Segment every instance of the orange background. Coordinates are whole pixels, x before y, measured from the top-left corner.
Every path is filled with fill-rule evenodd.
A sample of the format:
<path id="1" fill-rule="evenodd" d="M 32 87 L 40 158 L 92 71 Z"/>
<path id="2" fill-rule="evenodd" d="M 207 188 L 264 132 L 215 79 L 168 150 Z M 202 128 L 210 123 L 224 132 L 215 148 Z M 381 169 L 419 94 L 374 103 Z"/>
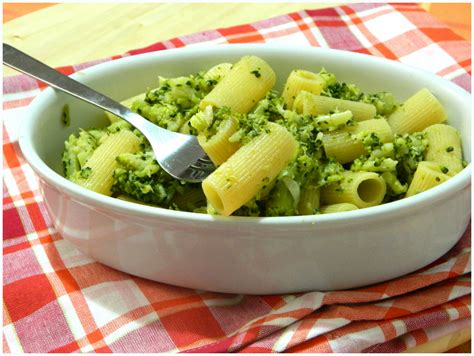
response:
<path id="1" fill-rule="evenodd" d="M 54 6 L 54 3 L 21 3 L 23 4 L 15 3 L 3 3 L 3 24 L 11 20 L 34 11 L 50 6 Z"/>

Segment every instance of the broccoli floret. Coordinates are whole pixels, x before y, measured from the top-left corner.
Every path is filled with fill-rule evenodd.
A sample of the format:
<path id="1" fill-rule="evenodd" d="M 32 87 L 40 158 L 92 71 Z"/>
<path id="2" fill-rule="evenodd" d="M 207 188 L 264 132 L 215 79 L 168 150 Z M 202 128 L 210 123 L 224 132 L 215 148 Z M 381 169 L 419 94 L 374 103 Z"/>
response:
<path id="1" fill-rule="evenodd" d="M 259 201 L 254 197 L 248 202 L 234 212 L 232 215 L 237 216 L 255 216 L 253 217 L 265 216 L 263 209 L 262 203 Z"/>
<path id="2" fill-rule="evenodd" d="M 377 113 L 378 115 L 387 116 L 394 112 L 398 105 L 394 97 L 391 93 L 384 92 L 380 92 L 375 94 L 363 95 L 362 101 L 369 104 L 373 104 L 376 108 Z"/>
<path id="3" fill-rule="evenodd" d="M 198 134 L 203 134 L 207 139 L 213 136 L 218 132 L 220 124 L 226 119 L 233 117 L 239 122 L 238 118 L 240 116 L 234 113 L 227 107 L 217 109 L 213 109 L 211 106 L 207 106 L 204 111 L 197 112 L 190 120 L 190 125 L 196 130 Z"/>
<path id="4" fill-rule="evenodd" d="M 318 185 L 321 187 L 334 183 L 340 182 L 343 178 L 344 167 L 340 163 L 330 157 L 329 159 L 322 159 L 318 174 Z"/>
<path id="5" fill-rule="evenodd" d="M 135 100 L 132 105 L 131 109 L 152 122 L 171 131 L 187 133 L 188 134 L 197 134 L 196 129 L 189 124 L 189 119 L 198 112 L 198 104 L 205 95 L 213 89 L 217 81 L 205 79 L 202 73 L 185 77 L 169 78 L 159 77 L 159 85 L 157 89 L 149 90 L 143 100 Z"/>
<path id="6" fill-rule="evenodd" d="M 114 182 L 112 188 L 112 192 L 117 195 L 124 194 L 140 201 L 151 204 L 168 208 L 173 208 L 174 203 L 173 199 L 177 195 L 182 195 L 191 189 L 196 189 L 196 184 L 190 184 L 182 182 L 173 178 L 160 167 L 154 158 L 152 151 L 132 153 L 121 154 L 116 158 L 120 166 L 113 172 Z"/>
<path id="7" fill-rule="evenodd" d="M 295 201 L 291 193 L 284 182 L 281 179 L 275 186 L 271 192 L 269 198 L 266 202 L 265 207 L 265 216 L 289 216 L 296 215 L 295 208 Z"/>
<path id="8" fill-rule="evenodd" d="M 118 119 L 112 123 L 106 128 L 108 132 L 113 133 L 120 132 L 118 131 L 125 130 L 134 130 L 134 129 L 131 124 L 122 119 Z"/>
<path id="9" fill-rule="evenodd" d="M 398 162 L 390 158 L 380 157 L 375 158 L 363 159 L 359 158 L 355 160 L 351 167 L 351 170 L 356 171 L 360 171 L 379 172 L 377 173 L 386 172 L 391 172 L 395 171 Z"/>
<path id="10" fill-rule="evenodd" d="M 356 172 L 359 171 L 367 171 L 380 173 L 385 172 L 395 172 L 397 167 L 398 162 L 395 158 L 394 151 L 394 147 L 392 143 L 388 143 L 382 144 L 380 140 L 376 134 L 372 133 L 366 135 L 360 140 L 363 142 L 365 149 L 368 153 L 355 159 L 351 166 L 351 170 Z"/>
<path id="11" fill-rule="evenodd" d="M 275 92 L 270 91 L 257 105 L 253 111 L 247 114 L 243 114 L 233 113 L 233 117 L 235 117 L 238 122 L 238 130 L 229 139 L 230 142 L 239 142 L 243 145 L 247 144 L 247 143 L 264 132 L 267 128 L 267 123 L 270 121 L 274 121 L 273 117 L 276 115 L 280 118 L 281 117 L 277 110 L 277 105 L 283 105 L 283 101 Z"/>
<path id="12" fill-rule="evenodd" d="M 403 184 L 399 181 L 396 175 L 393 171 L 389 171 L 382 173 L 381 176 L 384 180 L 387 186 L 387 191 L 386 195 L 391 201 L 392 197 L 398 197 L 403 194 L 408 190 L 408 185 L 407 183 Z"/>
<path id="13" fill-rule="evenodd" d="M 132 110 L 138 113 L 150 121 L 160 126 L 172 131 L 178 131 L 183 124 L 186 120 L 183 113 L 179 112 L 177 107 L 171 104 L 158 104 L 151 106 L 144 100 L 136 100 L 132 106 Z"/>
<path id="14" fill-rule="evenodd" d="M 63 153 L 62 160 L 64 171 L 65 178 L 75 181 L 88 160 L 94 151 L 102 142 L 107 135 L 107 129 L 91 129 L 89 130 L 80 130 L 78 135 L 71 134 L 65 144 L 65 149 Z"/>
<path id="15" fill-rule="evenodd" d="M 318 74 L 323 80 L 324 82 L 323 87 L 322 85 L 323 90 L 330 86 L 335 84 L 337 83 L 337 79 L 335 75 L 334 74 L 329 72 L 324 68 L 322 68 Z"/>
<path id="16" fill-rule="evenodd" d="M 343 82 L 336 82 L 327 86 L 321 93 L 321 95 L 341 99 L 355 101 L 360 101 L 363 95 L 361 91 L 356 85 Z"/>
<path id="17" fill-rule="evenodd" d="M 425 137 L 425 133 L 420 132 L 409 134 L 396 134 L 393 141 L 394 149 L 394 159 L 398 161 L 399 163 L 397 167 L 397 175 L 402 183 L 411 183 L 414 173 L 415 172 L 419 162 L 423 160 L 425 151 L 428 146 L 428 141 Z"/>
<path id="18" fill-rule="evenodd" d="M 188 109 L 198 104 L 201 99 L 214 87 L 215 82 L 204 79 L 203 73 L 197 73 L 199 74 L 174 78 L 169 78 L 159 77 L 159 85 L 157 89 L 148 92 L 146 96 L 145 101 L 150 104 L 171 104 L 177 106 L 180 110 L 184 109 Z"/>

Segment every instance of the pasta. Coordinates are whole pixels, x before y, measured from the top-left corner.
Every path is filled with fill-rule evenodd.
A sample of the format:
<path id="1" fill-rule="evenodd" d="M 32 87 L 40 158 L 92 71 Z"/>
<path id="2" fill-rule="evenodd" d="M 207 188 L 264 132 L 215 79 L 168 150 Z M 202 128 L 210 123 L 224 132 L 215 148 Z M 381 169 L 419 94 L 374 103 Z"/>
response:
<path id="1" fill-rule="evenodd" d="M 405 196 L 408 197 L 423 192 L 448 180 L 451 177 L 442 172 L 442 167 L 438 164 L 434 162 L 424 161 L 419 163 L 414 175 L 413 179 L 411 183 Z"/>
<path id="2" fill-rule="evenodd" d="M 232 63 L 221 63 L 217 65 L 208 70 L 204 76 L 205 80 L 219 80 L 225 76 L 227 74 L 228 74 L 232 67 Z"/>
<path id="3" fill-rule="evenodd" d="M 447 175 L 452 176 L 458 173 L 463 169 L 462 160 L 462 150 L 460 137 L 458 131 L 454 128 L 448 125 L 442 124 L 436 124 L 426 128 L 424 131 L 429 142 L 429 145 L 425 153 L 425 160 L 435 162 L 444 167 Z"/>
<path id="4" fill-rule="evenodd" d="M 256 105 L 274 85 L 276 80 L 275 74 L 269 65 L 263 60 L 255 56 L 245 56 L 237 62 L 215 87 L 212 91 L 203 98 L 199 105 L 201 110 L 205 109 L 209 105 L 217 107 L 228 107 L 235 112 L 246 113 Z"/>
<path id="5" fill-rule="evenodd" d="M 269 129 L 248 144 L 242 147 L 223 164 L 202 182 L 203 190 L 210 204 L 222 215 L 229 215 L 248 201 L 267 183 L 275 178 L 281 170 L 296 155 L 297 142 L 285 128 L 277 124 L 268 123 Z"/>
<path id="6" fill-rule="evenodd" d="M 153 123 L 169 130 L 197 136 L 198 142 L 217 167 L 201 184 L 179 181 L 165 172 L 156 161 L 151 147 L 144 137 L 129 124 L 109 114 L 110 126 L 84 130 L 67 138 L 62 158 L 65 176 L 72 181 L 90 190 L 131 202 L 170 209 L 227 216 L 285 216 L 326 214 L 367 208 L 405 198 L 425 191 L 450 179 L 465 167 L 459 133 L 455 128 L 446 123 L 447 115 L 440 101 L 427 89 L 420 90 L 400 104 L 390 93 L 384 92 L 370 94 L 362 92 L 356 85 L 338 81 L 335 75 L 322 69 L 318 72 L 296 69 L 290 72 L 280 95 L 274 88 L 276 76 L 271 66 L 259 57 L 248 55 L 233 63 L 220 63 L 206 71 L 174 78 L 160 77 L 156 88 L 126 100 L 123 104 Z"/>
<path id="7" fill-rule="evenodd" d="M 282 96 L 288 108 L 292 108 L 294 100 L 300 91 L 304 91 L 316 94 L 319 94 L 324 89 L 325 81 L 321 76 L 315 73 L 303 70 L 293 70 L 288 77 L 283 91 Z"/>
<path id="8" fill-rule="evenodd" d="M 221 123 L 216 134 L 208 138 L 204 134 L 198 135 L 198 140 L 201 146 L 215 165 L 218 166 L 225 162 L 225 161 L 239 149 L 240 145 L 238 142 L 229 142 L 229 138 L 237 131 L 238 124 L 235 118 L 231 117 Z"/>
<path id="9" fill-rule="evenodd" d="M 134 152 L 138 150 L 140 142 L 139 138 L 130 131 L 124 130 L 111 135 L 93 153 L 82 170 L 85 173 L 76 181 L 79 185 L 96 192 L 107 195 L 111 195 L 111 188 L 113 184 L 113 172 L 117 166 L 116 157 L 124 153 Z"/>
<path id="10" fill-rule="evenodd" d="M 311 183 L 303 188 L 301 195 L 298 208 L 299 215 L 312 215 L 319 209 L 320 205 L 320 189 L 316 183 Z"/>
<path id="11" fill-rule="evenodd" d="M 348 110 L 352 112 L 353 118 L 357 121 L 369 120 L 374 118 L 376 114 L 376 109 L 374 105 L 361 102 L 340 99 L 316 95 L 310 93 L 302 90 L 296 97 L 293 107 L 296 112 L 306 115 L 320 115 L 327 114 L 334 111 L 344 111 Z"/>
<path id="12" fill-rule="evenodd" d="M 380 141 L 384 143 L 392 141 L 393 135 L 390 127 L 385 119 L 374 119 L 358 122 L 355 126 L 342 129 L 323 135 L 323 145 L 327 156 L 333 158 L 342 164 L 350 162 L 365 153 L 365 149 L 361 140 L 356 138 L 358 134 L 373 133 L 377 136 Z"/>
<path id="13" fill-rule="evenodd" d="M 431 125 L 437 124 L 446 121 L 447 115 L 442 105 L 428 89 L 424 88 L 419 91 L 409 98 L 394 112 L 388 117 L 388 122 L 394 133 L 409 133 L 421 131 Z"/>
<path id="14" fill-rule="evenodd" d="M 364 208 L 377 205 L 381 203 L 385 195 L 386 189 L 385 181 L 377 174 L 372 172 L 353 172 L 347 171 L 343 173 L 343 178 L 341 182 L 329 185 L 321 190 L 321 202 L 324 204 L 351 203 L 359 208 Z"/>

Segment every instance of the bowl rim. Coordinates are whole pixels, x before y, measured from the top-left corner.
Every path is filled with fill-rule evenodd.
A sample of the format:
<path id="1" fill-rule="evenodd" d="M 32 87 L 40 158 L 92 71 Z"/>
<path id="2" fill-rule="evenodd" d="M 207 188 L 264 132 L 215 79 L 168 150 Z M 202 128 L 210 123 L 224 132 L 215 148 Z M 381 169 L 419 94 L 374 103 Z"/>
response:
<path id="1" fill-rule="evenodd" d="M 35 172 L 48 183 L 66 192 L 72 197 L 85 204 L 101 208 L 110 209 L 117 212 L 138 217 L 166 218 L 190 222 L 204 223 L 209 222 L 230 225 L 246 223 L 254 227 L 272 225 L 285 226 L 299 224 L 308 224 L 322 226 L 336 222 L 346 224 L 367 222 L 382 216 L 388 217 L 392 214 L 406 214 L 418 209 L 431 205 L 468 186 L 471 180 L 471 162 L 462 171 L 447 181 L 429 190 L 411 197 L 372 207 L 334 214 L 325 214 L 298 216 L 259 217 L 221 216 L 173 210 L 134 203 L 107 196 L 85 189 L 70 181 L 50 168 L 39 156 L 32 144 L 33 128 L 39 120 L 35 119 L 38 107 L 54 98 L 54 89 L 49 87 L 32 100 L 20 128 L 19 143 L 22 153 Z M 182 53 L 205 53 L 209 51 L 225 51 L 239 53 L 245 51 L 262 51 L 263 46 L 267 51 L 283 51 L 283 47 L 270 44 L 225 44 L 221 45 L 207 45 L 170 49 L 163 51 L 153 52 L 124 57 L 119 59 L 98 64 L 74 73 L 71 77 L 79 81 L 84 78 L 83 73 L 93 74 L 111 66 L 119 66 L 127 62 L 139 61 L 147 57 L 173 57 Z M 394 67 L 417 76 L 419 79 L 442 81 L 444 88 L 452 91 L 464 101 L 471 101 L 471 94 L 452 82 L 427 71 L 395 61 L 371 55 L 341 50 L 314 47 L 294 46 L 295 51 L 310 52 L 319 52 L 323 55 L 334 56 L 349 56 L 358 61 L 366 61 Z"/>

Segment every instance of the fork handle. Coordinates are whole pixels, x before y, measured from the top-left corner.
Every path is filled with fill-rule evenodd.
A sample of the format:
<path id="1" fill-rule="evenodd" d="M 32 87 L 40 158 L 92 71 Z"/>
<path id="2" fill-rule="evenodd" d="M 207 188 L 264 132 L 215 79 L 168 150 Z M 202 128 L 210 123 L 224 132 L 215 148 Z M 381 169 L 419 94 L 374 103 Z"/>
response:
<path id="1" fill-rule="evenodd" d="M 118 116 L 124 119 L 140 130 L 146 124 L 144 119 L 134 113 L 124 106 L 110 98 L 63 74 L 19 50 L 7 44 L 3 43 L 3 64 L 37 79 L 55 88 L 65 92 L 77 98 L 89 103 Z"/>

